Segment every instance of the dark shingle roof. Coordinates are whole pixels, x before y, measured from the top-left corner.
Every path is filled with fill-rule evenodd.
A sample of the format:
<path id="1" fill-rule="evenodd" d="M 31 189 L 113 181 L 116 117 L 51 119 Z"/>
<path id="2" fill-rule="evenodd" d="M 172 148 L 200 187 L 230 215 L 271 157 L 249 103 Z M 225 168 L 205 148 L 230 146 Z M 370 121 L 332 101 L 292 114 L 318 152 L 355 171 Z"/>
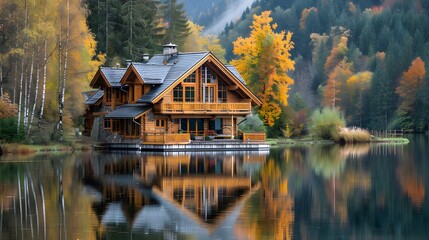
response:
<path id="1" fill-rule="evenodd" d="M 120 81 L 125 73 L 126 72 L 126 68 L 116 68 L 104 67 L 99 68 L 111 85 L 113 87 L 119 87 L 121 86 Z"/>
<path id="2" fill-rule="evenodd" d="M 210 53 L 208 52 L 197 52 L 193 53 L 180 53 L 176 56 L 172 57 L 168 60 L 167 64 L 170 68 L 164 79 L 163 84 L 155 87 L 149 92 L 143 96 L 137 101 L 140 103 L 149 103 L 151 102 L 178 79 L 187 71 L 190 69 Z M 147 64 L 160 65 L 163 63 L 163 55 L 154 55 Z"/>
<path id="3" fill-rule="evenodd" d="M 152 105 L 142 104 L 126 104 L 128 105 L 124 105 L 120 106 L 116 109 L 105 116 L 105 118 L 134 118 L 150 109 Z"/>
<path id="4" fill-rule="evenodd" d="M 82 94 L 84 98 L 85 102 L 95 93 L 99 90 L 91 90 L 89 91 L 83 92 Z"/>
<path id="5" fill-rule="evenodd" d="M 136 63 L 132 63 L 134 67 L 137 71 L 139 75 L 143 78 L 143 81 L 147 84 L 162 84 L 164 80 L 170 69 L 171 65 L 156 64 Z"/>
<path id="6" fill-rule="evenodd" d="M 246 83 L 241 75 L 236 68 L 232 65 L 225 65 L 227 69 L 231 71 L 235 76 L 236 77 L 245 85 L 246 85 Z"/>
<path id="7" fill-rule="evenodd" d="M 85 102 L 85 104 L 92 105 L 96 104 L 96 102 L 100 100 L 103 96 L 104 95 L 104 91 L 101 90 L 97 90 L 94 94 L 89 97 Z"/>

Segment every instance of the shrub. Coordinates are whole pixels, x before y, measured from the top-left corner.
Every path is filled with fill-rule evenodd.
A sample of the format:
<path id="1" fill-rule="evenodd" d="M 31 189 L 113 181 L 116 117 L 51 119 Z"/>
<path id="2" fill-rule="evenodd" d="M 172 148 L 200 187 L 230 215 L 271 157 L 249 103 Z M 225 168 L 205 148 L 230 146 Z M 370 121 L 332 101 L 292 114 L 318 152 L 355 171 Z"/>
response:
<path id="1" fill-rule="evenodd" d="M 239 130 L 243 132 L 266 132 L 266 128 L 263 122 L 259 117 L 257 114 L 250 114 L 248 115 L 247 115 L 245 120 L 238 125 Z"/>
<path id="2" fill-rule="evenodd" d="M 17 131 L 17 119 L 14 117 L 9 117 L 11 118 L 6 118 L 0 119 L 0 140 L 3 140 L 7 142 L 18 142 L 24 139 L 25 135 L 23 127 L 21 126 L 18 132 Z"/>
<path id="3" fill-rule="evenodd" d="M 323 138 L 321 139 L 326 139 L 330 140 L 339 141 L 339 130 L 345 126 L 345 121 L 341 113 L 337 109 L 328 107 L 323 107 L 325 108 L 315 110 L 310 118 L 309 128 L 310 132 L 313 136 Z"/>

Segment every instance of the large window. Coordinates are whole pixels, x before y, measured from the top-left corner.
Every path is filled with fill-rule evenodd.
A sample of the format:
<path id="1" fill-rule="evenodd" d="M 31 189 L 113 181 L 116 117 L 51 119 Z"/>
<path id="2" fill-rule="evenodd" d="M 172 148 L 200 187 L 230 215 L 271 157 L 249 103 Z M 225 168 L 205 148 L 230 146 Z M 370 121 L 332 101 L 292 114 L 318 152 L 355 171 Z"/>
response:
<path id="1" fill-rule="evenodd" d="M 191 83 L 195 83 L 196 81 L 196 74 L 194 71 L 192 74 L 187 77 L 184 81 L 184 82 Z"/>
<path id="2" fill-rule="evenodd" d="M 205 83 L 216 83 L 216 75 L 210 72 L 209 68 L 207 67 L 203 67 L 202 70 L 202 82 Z"/>
<path id="3" fill-rule="evenodd" d="M 221 81 L 219 81 L 218 86 L 218 102 L 221 103 L 226 103 L 227 101 L 227 88 L 225 84 Z"/>
<path id="4" fill-rule="evenodd" d="M 183 102 L 183 88 L 180 84 L 179 86 L 176 86 L 173 91 L 173 101 L 178 102 Z"/>
<path id="5" fill-rule="evenodd" d="M 191 86 L 187 87 L 189 86 L 185 87 L 185 101 L 188 102 L 194 102 L 195 100 L 195 87 L 189 87 Z"/>

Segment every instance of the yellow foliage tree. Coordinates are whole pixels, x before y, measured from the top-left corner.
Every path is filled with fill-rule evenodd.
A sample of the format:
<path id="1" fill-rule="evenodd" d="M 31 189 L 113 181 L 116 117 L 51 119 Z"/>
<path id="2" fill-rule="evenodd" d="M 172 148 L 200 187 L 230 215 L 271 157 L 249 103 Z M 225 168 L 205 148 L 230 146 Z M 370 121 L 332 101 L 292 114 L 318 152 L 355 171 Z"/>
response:
<path id="1" fill-rule="evenodd" d="M 221 62 L 226 63 L 225 55 L 227 51 L 221 46 L 219 38 L 215 35 L 205 35 L 205 37 L 202 33 L 204 27 L 194 23 L 192 21 L 188 21 L 188 25 L 190 28 L 190 34 L 187 38 L 182 48 L 184 52 L 185 51 L 193 52 L 200 51 L 209 51 L 213 53 Z"/>
<path id="2" fill-rule="evenodd" d="M 248 38 L 239 37 L 234 43 L 234 54 L 238 55 L 239 59 L 230 61 L 238 70 L 246 80 L 250 88 L 259 97 L 262 102 L 261 108 L 259 112 L 265 124 L 273 127 L 275 119 L 278 119 L 282 110 L 281 105 L 286 106 L 287 104 L 289 86 L 294 82 L 287 74 L 288 71 L 294 70 L 294 61 L 290 59 L 290 52 L 294 45 L 291 40 L 292 36 L 291 32 L 287 33 L 283 31 L 279 33 L 273 32 L 277 27 L 270 15 L 271 11 L 266 11 L 252 17 L 254 18 L 251 28 L 251 32 Z"/>
<path id="3" fill-rule="evenodd" d="M 405 72 L 404 72 L 400 81 L 399 85 L 396 90 L 396 93 L 401 97 L 402 101 L 398 109 L 405 112 L 413 111 L 413 106 L 416 100 L 417 91 L 422 87 L 424 78 L 426 73 L 425 69 L 425 65 L 423 61 L 420 57 L 417 57 L 412 63 L 409 69 Z"/>

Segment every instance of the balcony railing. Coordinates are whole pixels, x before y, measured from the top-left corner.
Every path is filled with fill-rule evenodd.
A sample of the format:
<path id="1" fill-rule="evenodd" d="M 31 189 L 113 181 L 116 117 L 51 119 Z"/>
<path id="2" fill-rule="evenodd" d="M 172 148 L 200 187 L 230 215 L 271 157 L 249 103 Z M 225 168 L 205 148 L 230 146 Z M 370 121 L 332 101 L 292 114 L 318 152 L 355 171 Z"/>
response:
<path id="1" fill-rule="evenodd" d="M 148 134 L 144 136 L 143 141 L 144 144 L 188 144 L 190 141 L 190 134 L 186 133 L 174 134 L 163 133 L 159 134 Z"/>
<path id="2" fill-rule="evenodd" d="M 240 114 L 249 114 L 251 111 L 251 103 L 161 103 L 159 109 L 156 109 L 161 113 L 178 114 L 191 113 L 189 114 L 202 113 L 225 114 L 239 113 Z"/>
<path id="3" fill-rule="evenodd" d="M 255 132 L 251 133 L 243 133 L 243 142 L 254 141 L 265 141 L 266 139 L 266 134 L 262 132 Z"/>

